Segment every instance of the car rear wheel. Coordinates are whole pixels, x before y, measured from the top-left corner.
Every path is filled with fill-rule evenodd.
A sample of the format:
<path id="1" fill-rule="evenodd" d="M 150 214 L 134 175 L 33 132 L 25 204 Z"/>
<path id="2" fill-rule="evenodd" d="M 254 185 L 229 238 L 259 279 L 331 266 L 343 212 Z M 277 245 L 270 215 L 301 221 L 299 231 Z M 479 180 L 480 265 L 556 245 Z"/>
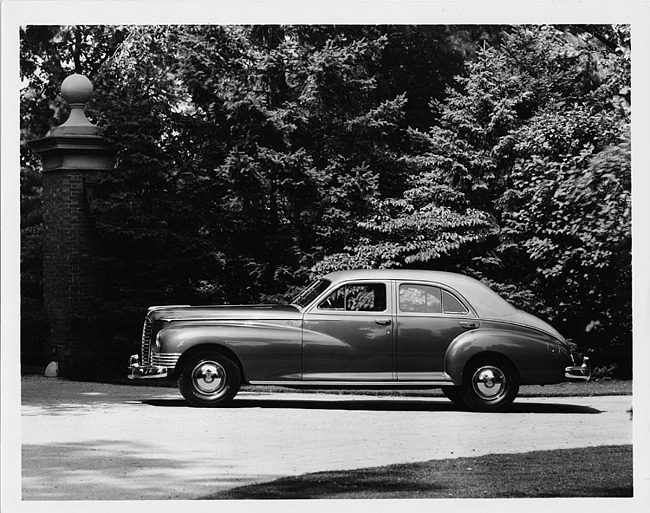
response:
<path id="1" fill-rule="evenodd" d="M 502 411 L 512 404 L 519 391 L 519 378 L 512 365 L 504 360 L 496 359 L 478 361 L 468 366 L 464 378 L 462 400 L 471 410 L 484 412 L 497 411 Z"/>
<path id="2" fill-rule="evenodd" d="M 178 380 L 178 388 L 185 399 L 193 406 L 202 407 L 210 406 L 215 407 L 222 407 L 228 405 L 236 395 L 241 385 L 241 372 L 238 365 L 228 357 L 215 351 L 207 351 L 191 356 L 184 366 Z"/>

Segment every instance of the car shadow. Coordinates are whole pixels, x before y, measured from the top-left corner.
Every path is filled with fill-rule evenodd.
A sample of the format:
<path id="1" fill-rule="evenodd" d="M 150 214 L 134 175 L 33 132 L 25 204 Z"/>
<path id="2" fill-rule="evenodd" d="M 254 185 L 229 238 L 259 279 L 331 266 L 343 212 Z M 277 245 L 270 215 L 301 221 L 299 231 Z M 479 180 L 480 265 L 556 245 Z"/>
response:
<path id="1" fill-rule="evenodd" d="M 529 413 L 552 414 L 560 413 L 567 414 L 597 414 L 602 413 L 602 411 L 592 407 L 572 404 L 550 403 L 518 403 L 514 402 L 504 413 Z"/>
<path id="2" fill-rule="evenodd" d="M 460 411 L 470 413 L 475 413 L 446 400 L 431 399 L 411 400 L 396 400 L 386 399 L 376 400 L 350 399 L 332 400 L 296 400 L 257 398 L 235 398 L 226 409 L 248 409 L 253 408 L 276 409 L 333 410 L 366 411 L 396 411 L 431 412 Z M 588 406 L 572 404 L 537 402 L 516 402 L 500 414 L 516 413 L 549 414 L 594 414 L 603 413 L 599 410 Z M 166 399 L 161 398 L 141 401 L 146 405 L 158 407 L 192 407 L 183 399 Z"/>

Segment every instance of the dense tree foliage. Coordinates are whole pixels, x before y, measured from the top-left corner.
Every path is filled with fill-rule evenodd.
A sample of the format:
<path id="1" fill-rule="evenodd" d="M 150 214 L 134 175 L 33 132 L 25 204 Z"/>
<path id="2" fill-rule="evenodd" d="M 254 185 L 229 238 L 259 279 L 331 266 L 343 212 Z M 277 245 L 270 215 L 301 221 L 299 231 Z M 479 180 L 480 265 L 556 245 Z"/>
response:
<path id="1" fill-rule="evenodd" d="M 477 206 L 495 216 L 501 228 L 500 242 L 491 256 L 497 256 L 497 268 L 489 271 L 482 260 L 478 271 L 527 295 L 530 299 L 520 304 L 551 320 L 567 335 L 590 347 L 611 347 L 623 352 L 631 350 L 631 223 L 629 117 L 629 34 L 623 29 L 616 31 L 593 27 L 572 33 L 547 27 L 521 28 L 505 36 L 503 46 L 483 50 L 464 81 L 465 92 L 453 94 L 445 105 L 443 142 L 461 142 L 470 159 L 458 181 L 467 180 L 466 191 L 474 196 Z M 609 45 L 601 43 L 605 37 L 614 36 Z"/>
<path id="2" fill-rule="evenodd" d="M 21 70 L 25 83 L 21 105 L 23 140 L 41 136 L 66 113 L 55 89 L 66 74 L 76 71 L 90 75 L 96 90 L 87 112 L 119 150 L 115 171 L 104 176 L 101 196 L 92 204 L 98 243 L 94 261 L 102 286 L 95 308 L 112 321 L 114 334 L 135 338 L 144 308 L 154 303 L 279 301 L 289 298 L 308 278 L 330 270 L 357 267 L 410 267 L 460 271 L 483 279 L 517 305 L 548 319 L 584 348 L 603 356 L 609 348 L 625 354 L 631 347 L 629 27 L 589 26 L 444 27 L 432 26 L 144 26 L 136 27 L 28 27 L 22 31 Z M 35 158 L 25 148 L 22 173 L 23 281 L 29 284 L 22 311 L 33 312 L 39 296 L 39 169 Z"/>
<path id="3" fill-rule="evenodd" d="M 629 116 L 629 33 L 623 28 L 587 27 L 583 28 L 517 27 L 504 34 L 500 46 L 484 46 L 457 81 L 461 87 L 450 89 L 444 101 L 433 105 L 441 117 L 423 136 L 424 151 L 416 158 L 430 169 L 410 176 L 410 186 L 401 197 L 378 200 L 374 215 L 358 224 L 365 232 L 342 254 L 328 256 L 319 267 L 430 267 L 461 271 L 482 278 L 518 306 L 543 316 L 587 349 L 598 349 L 597 359 L 607 353 L 631 354 L 631 223 Z"/>

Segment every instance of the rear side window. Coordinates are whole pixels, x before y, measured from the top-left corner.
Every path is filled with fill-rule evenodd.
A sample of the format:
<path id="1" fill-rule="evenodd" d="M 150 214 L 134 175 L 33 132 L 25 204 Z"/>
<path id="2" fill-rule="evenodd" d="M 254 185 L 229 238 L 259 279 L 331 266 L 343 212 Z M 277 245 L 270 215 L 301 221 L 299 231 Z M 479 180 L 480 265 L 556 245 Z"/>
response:
<path id="1" fill-rule="evenodd" d="M 401 312 L 426 313 L 442 313 L 442 298 L 440 288 L 436 287 L 421 285 L 410 285 L 402 284 L 399 290 L 399 308 Z"/>
<path id="2" fill-rule="evenodd" d="M 322 310 L 357 311 L 379 312 L 385 311 L 387 307 L 386 296 L 386 289 L 385 284 L 365 283 L 363 284 L 347 284 L 337 289 L 319 304 L 318 308 Z"/>
<path id="3" fill-rule="evenodd" d="M 452 294 L 447 291 L 434 286 L 415 284 L 402 284 L 399 288 L 399 310 L 404 313 L 455 314 L 464 314 L 468 313 L 467 308 Z"/>
<path id="4" fill-rule="evenodd" d="M 444 313 L 449 314 L 464 314 L 469 313 L 467 309 L 455 296 L 450 293 L 446 291 L 442 291 L 443 301 L 443 305 Z"/>

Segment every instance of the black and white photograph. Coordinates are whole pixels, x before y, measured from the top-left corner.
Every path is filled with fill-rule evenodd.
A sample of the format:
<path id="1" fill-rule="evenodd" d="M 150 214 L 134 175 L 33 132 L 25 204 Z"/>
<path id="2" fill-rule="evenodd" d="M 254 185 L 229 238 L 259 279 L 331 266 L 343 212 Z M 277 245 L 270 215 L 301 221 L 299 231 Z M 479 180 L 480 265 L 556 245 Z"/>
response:
<path id="1" fill-rule="evenodd" d="M 650 504 L 650 419 L 647 370 L 650 309 L 649 231 L 650 2 L 224 1 L 10 1 L 2 1 L 2 403 L 2 511 L 160 511 L 217 508 L 229 511 L 331 509 L 429 511 L 434 508 L 492 511 L 523 507 L 532 511 L 646 511 Z"/>

